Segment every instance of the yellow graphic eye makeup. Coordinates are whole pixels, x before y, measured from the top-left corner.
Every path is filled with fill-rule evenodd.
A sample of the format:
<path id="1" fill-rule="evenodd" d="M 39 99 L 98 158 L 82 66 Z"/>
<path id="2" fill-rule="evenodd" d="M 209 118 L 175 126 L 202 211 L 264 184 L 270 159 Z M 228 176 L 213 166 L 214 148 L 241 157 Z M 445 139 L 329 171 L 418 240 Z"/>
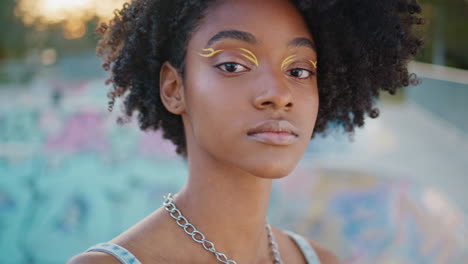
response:
<path id="1" fill-rule="evenodd" d="M 212 48 L 207 48 L 209 49 L 203 49 L 204 52 L 210 52 L 207 54 L 198 53 L 200 56 L 205 57 L 211 57 L 220 52 L 224 51 L 223 49 L 217 50 L 216 51 Z"/>
<path id="2" fill-rule="evenodd" d="M 243 48 L 238 48 L 241 50 L 245 52 L 250 55 L 240 54 L 251 61 L 257 66 L 260 64 L 258 64 L 258 60 L 257 58 L 252 52 L 248 50 Z"/>
<path id="3" fill-rule="evenodd" d="M 316 70 L 317 68 L 317 63 L 319 62 L 315 61 L 310 60 L 310 61 L 313 65 Z"/>
<path id="4" fill-rule="evenodd" d="M 292 55 L 288 57 L 283 61 L 283 62 L 281 66 L 282 70 L 285 66 L 286 65 L 291 62 L 294 57 L 296 57 L 296 55 Z M 317 69 L 317 61 L 308 60 L 311 62 L 315 69 Z"/>
<path id="5" fill-rule="evenodd" d="M 254 53 L 246 49 L 242 48 L 237 48 L 239 49 L 248 54 L 240 54 L 252 62 L 257 66 L 259 65 L 257 57 L 254 54 Z M 206 53 L 198 53 L 200 56 L 208 58 L 209 57 L 211 57 L 218 53 L 225 51 L 224 49 L 216 50 L 215 50 L 212 48 L 207 48 L 209 49 L 204 49 L 202 50 Z"/>
<path id="6" fill-rule="evenodd" d="M 283 61 L 281 65 L 281 69 L 283 69 L 285 65 L 292 61 L 293 58 L 297 56 L 296 55 L 292 55 L 288 57 Z"/>

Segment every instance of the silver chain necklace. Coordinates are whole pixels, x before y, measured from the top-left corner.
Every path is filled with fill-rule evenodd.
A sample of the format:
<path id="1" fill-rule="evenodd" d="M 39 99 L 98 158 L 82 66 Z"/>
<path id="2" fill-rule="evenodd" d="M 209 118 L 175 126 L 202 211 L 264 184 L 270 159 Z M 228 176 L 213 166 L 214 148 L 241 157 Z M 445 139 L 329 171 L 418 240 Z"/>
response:
<path id="1" fill-rule="evenodd" d="M 233 260 L 228 259 L 226 255 L 220 252 L 215 249 L 214 243 L 206 239 L 204 234 L 202 233 L 183 216 L 181 212 L 176 206 L 173 200 L 173 196 L 170 192 L 167 196 L 163 196 L 165 200 L 163 204 L 165 208 L 165 210 L 169 212 L 170 216 L 175 219 L 177 224 L 184 229 L 185 233 L 191 236 L 194 241 L 201 244 L 205 250 L 212 252 L 216 256 L 217 260 L 223 263 L 230 264 L 237 264 L 237 262 Z M 274 259 L 273 264 L 283 264 L 280 255 L 277 244 L 275 241 L 274 236 L 272 232 L 270 224 L 267 221 L 266 226 L 268 232 L 269 246 L 271 247 L 272 253 Z"/>

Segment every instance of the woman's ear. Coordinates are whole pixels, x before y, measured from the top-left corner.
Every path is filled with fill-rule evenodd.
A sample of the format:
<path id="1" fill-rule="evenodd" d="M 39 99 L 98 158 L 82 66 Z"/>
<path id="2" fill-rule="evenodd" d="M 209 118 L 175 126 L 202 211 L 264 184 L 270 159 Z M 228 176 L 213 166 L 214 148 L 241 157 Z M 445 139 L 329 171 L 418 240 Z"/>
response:
<path id="1" fill-rule="evenodd" d="M 184 91 L 183 82 L 181 77 L 177 69 L 172 66 L 167 60 L 162 66 L 160 72 L 160 82 L 159 86 L 160 88 L 160 96 L 163 103 L 167 110 L 172 113 L 178 115 L 182 114 L 185 110 Z"/>

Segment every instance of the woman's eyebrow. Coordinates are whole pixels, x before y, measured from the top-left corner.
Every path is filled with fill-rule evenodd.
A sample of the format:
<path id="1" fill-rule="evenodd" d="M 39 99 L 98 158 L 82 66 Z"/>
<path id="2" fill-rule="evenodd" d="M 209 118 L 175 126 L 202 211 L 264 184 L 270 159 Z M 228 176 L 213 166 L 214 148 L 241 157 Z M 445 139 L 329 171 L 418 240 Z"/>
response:
<path id="1" fill-rule="evenodd" d="M 299 38 L 295 38 L 288 43 L 288 47 L 308 47 L 317 52 L 317 50 L 314 42 L 307 38 L 303 37 L 297 37 Z"/>
<path id="2" fill-rule="evenodd" d="M 258 43 L 254 35 L 248 32 L 241 31 L 237 30 L 224 30 L 215 34 L 207 43 L 206 47 L 209 47 L 215 43 L 215 42 L 220 41 L 224 39 L 233 39 L 242 41 L 246 42 L 250 44 L 254 44 Z"/>

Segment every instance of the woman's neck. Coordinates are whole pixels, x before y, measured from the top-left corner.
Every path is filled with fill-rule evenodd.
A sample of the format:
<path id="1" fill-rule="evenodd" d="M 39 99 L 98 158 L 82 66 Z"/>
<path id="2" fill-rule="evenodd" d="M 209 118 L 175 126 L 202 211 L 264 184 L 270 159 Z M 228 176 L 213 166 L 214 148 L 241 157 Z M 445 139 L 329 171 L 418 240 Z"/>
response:
<path id="1" fill-rule="evenodd" d="M 214 244 L 218 251 L 226 254 L 228 258 L 234 260 L 238 263 L 254 263 L 269 257 L 270 250 L 268 244 L 267 232 L 265 226 L 272 184 L 272 180 L 260 178 L 232 167 L 223 165 L 216 161 L 201 154 L 192 156 L 189 160 L 189 178 L 187 183 L 174 198 L 175 203 L 185 217 Z M 204 250 L 201 246 L 199 250 Z"/>

